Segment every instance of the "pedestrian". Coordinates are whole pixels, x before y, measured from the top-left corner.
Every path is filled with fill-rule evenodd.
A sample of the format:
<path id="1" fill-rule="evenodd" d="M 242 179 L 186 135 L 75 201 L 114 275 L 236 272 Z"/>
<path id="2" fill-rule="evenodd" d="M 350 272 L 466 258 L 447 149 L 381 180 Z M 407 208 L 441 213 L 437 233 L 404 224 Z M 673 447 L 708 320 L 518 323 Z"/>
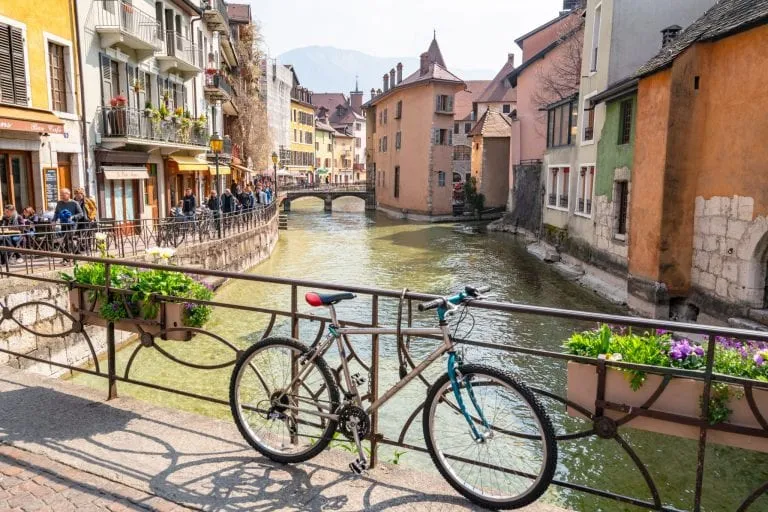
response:
<path id="1" fill-rule="evenodd" d="M 215 190 L 212 190 L 208 199 L 207 204 L 208 209 L 213 211 L 217 216 L 220 208 L 220 204 L 219 199 Z"/>
<path id="2" fill-rule="evenodd" d="M 247 209 L 251 209 L 255 208 L 257 200 L 253 192 L 251 185 L 247 185 L 246 190 L 244 193 L 244 198 L 247 203 Z"/>
<path id="3" fill-rule="evenodd" d="M 188 220 L 194 218 L 195 213 L 197 208 L 196 199 L 191 188 L 187 188 L 184 195 L 183 200 L 182 213 Z"/>
<path id="4" fill-rule="evenodd" d="M 76 225 L 76 229 L 78 233 L 78 237 L 82 242 L 82 247 L 87 251 L 91 249 L 94 245 L 93 240 L 93 236 L 95 232 L 97 212 L 95 199 L 86 197 L 85 190 L 81 187 L 74 189 L 74 200 L 80 205 L 83 215 L 78 221 Z"/>
<path id="5" fill-rule="evenodd" d="M 238 183 L 234 180 L 233 180 L 229 189 L 232 195 L 237 195 L 238 187 Z"/>
<path id="6" fill-rule="evenodd" d="M 267 205 L 269 202 L 266 194 L 259 184 L 256 193 L 256 197 L 258 198 L 258 202 L 263 206 Z"/>
<path id="7" fill-rule="evenodd" d="M 230 189 L 225 189 L 222 195 L 221 202 L 221 206 L 222 212 L 226 215 L 233 213 L 237 208 L 238 201 L 235 196 Z"/>
<path id="8" fill-rule="evenodd" d="M 11 228 L 11 232 L 7 232 L 0 234 L 0 245 L 6 247 L 19 247 L 21 240 L 21 228 L 23 220 L 16 210 L 14 204 L 8 204 L 4 207 L 2 220 L 0 220 L 0 226 L 7 228 Z M 0 263 L 6 264 L 11 253 L 4 251 L 0 251 Z"/>
<path id="9" fill-rule="evenodd" d="M 59 221 L 62 235 L 61 242 L 61 251 L 67 253 L 77 253 L 78 251 L 75 235 L 78 223 L 85 216 L 79 203 L 71 198 L 71 194 L 70 190 L 66 188 L 62 188 L 60 192 L 60 199 L 56 204 L 53 221 Z M 69 263 L 68 259 L 64 258 L 63 263 Z"/>

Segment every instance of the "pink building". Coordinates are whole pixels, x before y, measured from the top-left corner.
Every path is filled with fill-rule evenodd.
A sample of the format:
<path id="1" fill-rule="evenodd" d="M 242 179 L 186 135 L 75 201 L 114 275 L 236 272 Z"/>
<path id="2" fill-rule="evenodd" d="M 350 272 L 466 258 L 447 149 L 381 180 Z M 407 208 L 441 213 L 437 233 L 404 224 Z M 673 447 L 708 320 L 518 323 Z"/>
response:
<path id="1" fill-rule="evenodd" d="M 376 186 L 376 198 L 379 208 L 395 216 L 418 220 L 435 220 L 452 216 L 453 208 L 452 166 L 453 162 L 454 98 L 457 93 L 465 89 L 465 83 L 447 69 L 437 41 L 433 39 L 427 52 L 420 55 L 420 68 L 404 78 L 401 63 L 383 76 L 382 89 L 365 104 L 367 127 L 367 168 Z"/>

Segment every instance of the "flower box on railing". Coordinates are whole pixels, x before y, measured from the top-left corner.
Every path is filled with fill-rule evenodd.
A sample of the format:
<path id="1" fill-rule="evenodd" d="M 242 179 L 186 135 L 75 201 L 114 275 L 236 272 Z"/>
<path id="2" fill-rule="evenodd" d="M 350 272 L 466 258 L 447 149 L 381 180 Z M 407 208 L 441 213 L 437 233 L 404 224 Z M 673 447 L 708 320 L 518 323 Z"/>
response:
<path id="1" fill-rule="evenodd" d="M 139 334 L 147 333 L 153 336 L 161 335 L 163 340 L 186 341 L 191 340 L 192 334 L 190 330 L 175 330 L 184 327 L 184 307 L 183 303 L 161 302 L 158 306 L 158 312 L 154 318 L 143 318 L 139 315 L 135 318 L 116 321 L 114 325 L 116 330 L 131 332 Z M 91 290 L 73 285 L 69 292 L 70 312 L 76 317 L 82 313 L 82 324 L 87 325 L 106 327 L 109 322 L 99 313 L 106 300 Z M 137 309 L 141 310 L 141 304 L 136 304 Z"/>
<path id="2" fill-rule="evenodd" d="M 674 436 L 698 440 L 701 428 L 696 424 L 701 418 L 700 404 L 704 389 L 704 381 L 673 376 L 664 390 L 648 408 L 649 414 L 662 413 L 653 417 L 643 414 L 641 409 L 663 383 L 664 376 L 648 373 L 642 386 L 636 391 L 631 388 L 626 372 L 606 367 L 604 394 L 604 402 L 625 407 L 626 412 L 612 408 L 604 408 L 604 415 L 614 420 L 620 420 L 633 412 L 642 412 L 625 424 L 629 427 Z M 567 399 L 594 414 L 598 395 L 598 366 L 569 361 L 567 375 Z M 730 400 L 726 403 L 731 412 L 723 427 L 735 426 L 762 430 L 762 426 L 753 413 L 743 388 L 729 385 Z M 715 424 L 707 433 L 707 441 L 762 452 L 768 452 L 768 438 L 719 430 Z M 753 388 L 752 394 L 758 413 L 768 420 L 768 390 Z M 690 418 L 689 424 L 659 418 L 665 413 Z M 572 417 L 585 417 L 574 408 L 568 406 L 567 411 Z"/>

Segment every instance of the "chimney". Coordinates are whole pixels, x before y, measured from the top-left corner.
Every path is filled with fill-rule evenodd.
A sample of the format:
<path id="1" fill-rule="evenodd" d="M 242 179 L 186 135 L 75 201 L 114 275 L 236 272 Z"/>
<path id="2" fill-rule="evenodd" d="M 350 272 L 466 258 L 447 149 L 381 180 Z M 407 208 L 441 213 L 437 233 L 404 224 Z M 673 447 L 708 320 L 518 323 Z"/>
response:
<path id="1" fill-rule="evenodd" d="M 661 30 L 662 36 L 662 48 L 667 46 L 676 40 L 678 36 L 682 29 L 679 25 L 672 25 Z"/>
<path id="2" fill-rule="evenodd" d="M 429 53 L 425 52 L 420 55 L 420 76 L 422 76 L 428 73 L 429 71 L 429 59 L 428 54 Z"/>
<path id="3" fill-rule="evenodd" d="M 402 76 L 403 66 L 401 62 L 400 61 L 397 65 L 397 84 L 399 85 L 402 81 Z"/>
<path id="4" fill-rule="evenodd" d="M 395 68 L 392 68 L 390 71 L 389 75 L 390 77 L 390 83 L 392 88 L 394 88 L 396 85 L 396 75 Z"/>
<path id="5" fill-rule="evenodd" d="M 376 95 L 376 91 L 373 87 L 370 92 L 371 92 L 371 99 L 372 101 L 375 97 Z"/>
<path id="6" fill-rule="evenodd" d="M 515 55 L 512 53 L 508 53 L 508 63 L 512 65 L 513 68 L 514 66 Z"/>
<path id="7" fill-rule="evenodd" d="M 357 90 L 350 93 L 350 103 L 351 107 L 355 112 L 359 113 L 361 112 L 361 108 L 363 101 L 363 92 Z"/>
<path id="8" fill-rule="evenodd" d="M 389 74 L 384 74 L 383 77 L 383 91 L 386 92 L 389 90 Z"/>

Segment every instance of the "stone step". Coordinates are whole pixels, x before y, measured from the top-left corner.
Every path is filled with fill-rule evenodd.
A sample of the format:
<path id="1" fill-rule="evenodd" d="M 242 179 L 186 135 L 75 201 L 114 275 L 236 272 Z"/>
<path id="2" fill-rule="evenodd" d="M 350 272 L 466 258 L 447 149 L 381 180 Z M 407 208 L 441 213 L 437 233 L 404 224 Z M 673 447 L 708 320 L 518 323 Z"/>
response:
<path id="1" fill-rule="evenodd" d="M 768 327 L 764 324 L 745 318 L 736 317 L 734 318 L 728 318 L 728 325 L 733 328 L 754 330 L 759 331 L 768 331 Z"/>
<path id="2" fill-rule="evenodd" d="M 750 309 L 748 316 L 751 320 L 767 325 L 768 325 L 768 309 Z"/>
<path id="3" fill-rule="evenodd" d="M 527 246 L 527 251 L 541 260 L 548 263 L 552 263 L 560 261 L 560 255 L 556 249 L 552 246 L 543 242 L 537 242 Z"/>

